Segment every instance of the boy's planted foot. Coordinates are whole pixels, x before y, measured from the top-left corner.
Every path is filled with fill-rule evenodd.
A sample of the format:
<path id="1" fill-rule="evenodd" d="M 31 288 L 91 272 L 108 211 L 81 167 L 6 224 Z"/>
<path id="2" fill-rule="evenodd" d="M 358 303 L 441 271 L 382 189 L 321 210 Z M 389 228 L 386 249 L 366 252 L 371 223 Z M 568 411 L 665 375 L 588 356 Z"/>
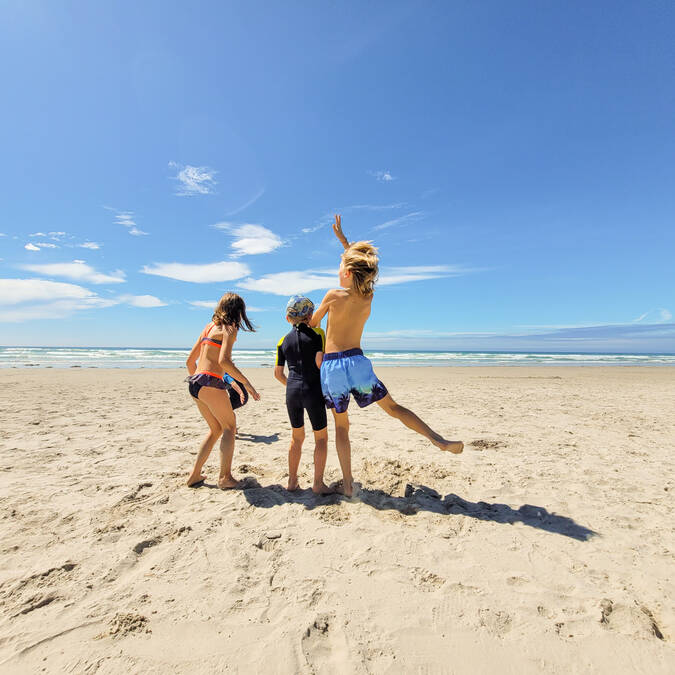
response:
<path id="1" fill-rule="evenodd" d="M 335 494 L 335 488 L 327 486 L 324 482 L 320 482 L 322 483 L 312 485 L 312 492 L 316 494 Z"/>
<path id="2" fill-rule="evenodd" d="M 287 485 L 287 490 L 292 492 L 293 491 L 297 490 L 299 486 L 299 483 L 297 478 L 290 478 L 289 476 L 288 487 Z"/>
<path id="3" fill-rule="evenodd" d="M 441 439 L 437 441 L 433 441 L 435 445 L 444 451 L 448 451 L 455 454 L 462 454 L 464 446 L 463 442 L 459 441 L 448 441 L 444 439 Z"/>
<path id="4" fill-rule="evenodd" d="M 220 478 L 217 483 L 218 487 L 223 490 L 232 489 L 239 487 L 239 481 L 234 478 L 231 474 L 229 477 Z"/>
<path id="5" fill-rule="evenodd" d="M 206 480 L 206 475 L 202 474 L 191 474 L 186 483 L 188 487 L 192 487 Z"/>

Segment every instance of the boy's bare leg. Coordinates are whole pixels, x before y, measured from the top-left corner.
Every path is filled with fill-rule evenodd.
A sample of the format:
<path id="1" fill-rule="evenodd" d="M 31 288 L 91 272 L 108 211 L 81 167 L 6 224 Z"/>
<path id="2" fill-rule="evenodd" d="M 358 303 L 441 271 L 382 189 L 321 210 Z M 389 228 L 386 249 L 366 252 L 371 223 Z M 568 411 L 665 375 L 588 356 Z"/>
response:
<path id="1" fill-rule="evenodd" d="M 187 481 L 187 485 L 190 487 L 205 480 L 206 476 L 201 473 L 204 464 L 208 458 L 216 442 L 222 433 L 222 429 L 216 418 L 210 412 L 208 408 L 202 401 L 195 400 L 199 410 L 209 427 L 209 431 L 201 443 L 199 452 L 196 459 L 194 467 Z"/>
<path id="2" fill-rule="evenodd" d="M 351 448 L 349 436 L 349 420 L 347 412 L 342 413 L 338 413 L 333 410 L 336 429 L 336 447 L 339 461 L 343 476 L 343 486 L 337 490 L 346 496 L 351 497 L 353 492 L 353 480 L 351 468 Z"/>
<path id="3" fill-rule="evenodd" d="M 287 490 L 291 491 L 295 491 L 299 486 L 297 474 L 302 451 L 302 447 L 305 436 L 304 427 L 292 428 L 292 437 L 289 449 L 288 457 L 289 469 L 289 477 Z"/>
<path id="4" fill-rule="evenodd" d="M 376 403 L 391 416 L 399 420 L 409 428 L 425 437 L 442 450 L 458 454 L 463 451 L 463 442 L 459 441 L 450 441 L 445 439 L 433 430 L 412 411 L 398 404 L 388 394 Z"/>
<path id="5" fill-rule="evenodd" d="M 222 429 L 222 436 L 220 444 L 220 468 L 218 486 L 222 489 L 229 489 L 238 487 L 239 483 L 233 476 L 231 472 L 235 440 L 236 419 L 227 393 L 222 390 L 210 387 L 202 387 L 199 392 L 200 401 L 204 402 L 213 416 L 217 419 Z"/>
<path id="6" fill-rule="evenodd" d="M 315 441 L 314 462 L 314 479 L 312 489 L 313 492 L 319 494 L 329 494 L 335 492 L 324 483 L 324 474 L 327 457 L 328 432 L 326 428 L 314 432 Z"/>

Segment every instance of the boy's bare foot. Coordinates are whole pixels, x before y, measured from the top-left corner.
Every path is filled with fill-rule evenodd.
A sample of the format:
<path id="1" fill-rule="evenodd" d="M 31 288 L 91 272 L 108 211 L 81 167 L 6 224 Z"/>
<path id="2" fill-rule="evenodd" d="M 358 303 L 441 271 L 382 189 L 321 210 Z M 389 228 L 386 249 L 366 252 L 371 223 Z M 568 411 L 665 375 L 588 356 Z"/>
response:
<path id="1" fill-rule="evenodd" d="M 289 476 L 288 487 L 287 485 L 287 490 L 292 492 L 298 489 L 299 485 L 298 479 L 296 478 L 291 479 Z"/>
<path id="2" fill-rule="evenodd" d="M 230 477 L 220 478 L 217 483 L 218 487 L 223 490 L 232 489 L 239 487 L 240 482 L 232 476 L 228 476 Z"/>
<path id="3" fill-rule="evenodd" d="M 198 475 L 191 474 L 189 478 L 186 483 L 188 487 L 192 487 L 202 482 L 206 479 L 206 475 L 202 474 L 198 474 Z"/>
<path id="4" fill-rule="evenodd" d="M 440 439 L 439 441 L 434 441 L 434 444 L 442 450 L 444 451 L 448 451 L 455 454 L 462 454 L 464 446 L 463 442 L 459 441 L 448 441 L 444 439 Z"/>
<path id="5" fill-rule="evenodd" d="M 312 487 L 312 493 L 323 495 L 324 494 L 335 494 L 335 488 L 327 486 L 323 481 L 319 484 L 314 484 Z"/>

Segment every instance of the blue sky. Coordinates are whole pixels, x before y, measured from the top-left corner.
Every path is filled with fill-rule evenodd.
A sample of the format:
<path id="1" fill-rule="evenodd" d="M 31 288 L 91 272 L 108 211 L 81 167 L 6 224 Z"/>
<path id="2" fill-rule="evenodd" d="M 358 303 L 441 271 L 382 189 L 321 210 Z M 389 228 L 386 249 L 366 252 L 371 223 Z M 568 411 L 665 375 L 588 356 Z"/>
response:
<path id="1" fill-rule="evenodd" d="M 240 337 L 239 347 L 269 347 L 287 329 L 282 313 L 288 294 L 305 291 L 316 303 L 334 282 L 340 249 L 329 228 L 330 217 L 338 210 L 350 239 L 373 239 L 381 250 L 381 278 L 363 346 L 374 348 L 555 350 L 560 351 L 675 351 L 675 84 L 675 8 L 672 3 L 558 2 L 236 2 L 62 2 L 6 0 L 0 6 L 0 148 L 0 345 L 189 346 L 210 317 L 210 306 L 226 289 L 241 292 L 260 331 Z"/>

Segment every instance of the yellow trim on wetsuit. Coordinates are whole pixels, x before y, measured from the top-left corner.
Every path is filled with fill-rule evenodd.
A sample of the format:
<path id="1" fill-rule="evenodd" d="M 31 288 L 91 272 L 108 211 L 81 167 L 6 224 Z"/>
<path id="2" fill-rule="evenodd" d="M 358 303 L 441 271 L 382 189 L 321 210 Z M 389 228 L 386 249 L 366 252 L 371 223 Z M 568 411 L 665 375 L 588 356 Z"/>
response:
<path id="1" fill-rule="evenodd" d="M 326 337 L 325 333 L 322 328 L 319 326 L 317 327 L 313 327 L 313 330 L 321 337 L 322 341 L 322 351 L 325 352 L 326 341 Z"/>
<path id="2" fill-rule="evenodd" d="M 278 341 L 277 345 L 275 359 L 275 366 L 279 365 L 278 360 L 279 362 L 279 349 L 281 346 L 286 336 L 285 335 Z"/>

